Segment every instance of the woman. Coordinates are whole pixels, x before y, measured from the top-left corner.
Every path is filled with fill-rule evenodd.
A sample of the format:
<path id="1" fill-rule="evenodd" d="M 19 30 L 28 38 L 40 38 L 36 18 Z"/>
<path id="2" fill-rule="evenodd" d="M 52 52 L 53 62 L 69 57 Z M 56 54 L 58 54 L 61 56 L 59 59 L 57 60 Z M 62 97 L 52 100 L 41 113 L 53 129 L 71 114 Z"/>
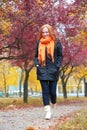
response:
<path id="1" fill-rule="evenodd" d="M 46 24 L 42 26 L 39 31 L 39 39 L 37 43 L 36 53 L 34 63 L 35 61 L 35 65 L 37 68 L 37 78 L 40 82 L 42 89 L 42 95 L 44 108 L 46 112 L 45 120 L 46 119 L 50 119 L 52 114 L 50 104 L 53 106 L 56 104 L 56 91 L 57 83 L 59 75 L 59 69 L 61 65 L 62 59 L 62 47 L 60 41 L 58 39 L 57 40 L 53 29 L 50 25 Z"/>

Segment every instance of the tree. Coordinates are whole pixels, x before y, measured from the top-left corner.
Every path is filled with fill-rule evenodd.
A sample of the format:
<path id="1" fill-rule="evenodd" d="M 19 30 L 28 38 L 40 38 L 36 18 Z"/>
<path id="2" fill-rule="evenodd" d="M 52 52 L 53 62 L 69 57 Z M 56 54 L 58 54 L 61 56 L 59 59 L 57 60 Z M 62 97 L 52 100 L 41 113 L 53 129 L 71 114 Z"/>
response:
<path id="1" fill-rule="evenodd" d="M 3 95 L 7 96 L 7 93 L 9 89 L 10 84 L 11 85 L 18 86 L 19 78 L 20 73 L 18 71 L 18 67 L 12 67 L 8 62 L 4 61 L 4 63 L 2 62 L 0 62 L 0 71 L 1 75 L 0 76 L 1 78 L 0 89 L 2 85 L 2 90 L 1 91 L 5 94 Z"/>
<path id="2" fill-rule="evenodd" d="M 78 98 L 79 85 L 82 80 L 84 81 L 84 87 L 85 85 L 84 90 L 84 96 L 87 96 L 87 88 L 86 84 L 87 74 L 87 66 L 83 65 L 80 66 L 75 68 L 73 76 L 74 76 L 75 80 L 79 79 L 78 80 L 79 82 L 78 83 L 77 92 L 77 96 Z"/>
<path id="3" fill-rule="evenodd" d="M 78 4 L 78 6 L 76 0 L 75 2 L 68 5 L 66 1 L 65 0 L 61 1 L 62 0 L 56 1 L 51 0 L 45 1 L 47 0 L 42 0 L 38 1 L 38 0 L 33 1 L 29 0 L 24 0 L 18 1 L 15 0 L 11 1 L 4 1 L 4 3 L 1 7 L 4 13 L 3 18 L 9 19 L 10 23 L 10 31 L 9 29 L 10 34 L 8 35 L 1 33 L 1 43 L 0 53 L 1 55 L 0 60 L 5 59 L 9 60 L 13 65 L 16 65 L 20 67 L 24 70 L 25 74 L 24 87 L 24 102 L 27 102 L 28 92 L 28 88 L 27 90 L 28 85 L 28 81 L 29 73 L 33 66 L 33 62 L 35 50 L 36 43 L 37 37 L 37 33 L 40 26 L 46 23 L 47 23 L 53 26 L 56 30 L 56 34 L 59 36 L 65 50 L 65 53 L 67 52 L 67 54 L 62 53 L 64 57 L 63 60 L 63 66 L 67 65 L 68 62 L 70 67 L 75 66 L 72 64 L 76 61 L 74 57 L 79 51 L 78 50 L 79 46 L 81 46 L 81 40 L 77 41 L 77 46 L 75 44 L 76 42 L 74 39 L 80 32 L 83 27 L 82 21 L 84 21 L 85 16 L 85 12 L 81 5 L 81 0 L 79 0 Z M 80 15 L 80 11 L 84 11 L 82 13 L 82 20 Z M 73 54 L 74 48 L 72 51 L 72 47 L 74 47 L 76 51 Z M 5 5 L 6 11 L 5 10 L 3 5 Z M 63 70 L 64 66 L 60 69 Z M 77 51 L 76 48 L 76 46 L 77 47 Z M 85 0 L 83 1 L 86 2 Z M 81 7 L 80 9 L 78 8 Z"/>

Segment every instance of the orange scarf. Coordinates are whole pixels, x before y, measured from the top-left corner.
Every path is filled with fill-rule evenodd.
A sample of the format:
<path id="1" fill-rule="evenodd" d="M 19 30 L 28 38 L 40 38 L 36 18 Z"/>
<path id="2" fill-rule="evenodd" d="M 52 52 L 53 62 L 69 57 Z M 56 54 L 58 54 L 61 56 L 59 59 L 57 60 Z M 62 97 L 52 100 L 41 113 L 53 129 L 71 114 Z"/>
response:
<path id="1" fill-rule="evenodd" d="M 40 39 L 39 47 L 38 52 L 38 58 L 39 64 L 41 64 L 43 66 L 47 65 L 46 64 L 46 55 L 51 58 L 52 62 L 54 62 L 54 42 L 51 37 L 49 37 L 45 39 L 43 38 Z"/>

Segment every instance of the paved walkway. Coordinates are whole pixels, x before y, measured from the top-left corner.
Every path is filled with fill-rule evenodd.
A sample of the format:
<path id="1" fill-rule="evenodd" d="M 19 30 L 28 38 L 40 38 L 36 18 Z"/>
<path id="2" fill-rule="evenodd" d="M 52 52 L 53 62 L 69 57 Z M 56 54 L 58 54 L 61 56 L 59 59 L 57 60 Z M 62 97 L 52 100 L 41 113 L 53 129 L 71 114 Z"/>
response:
<path id="1" fill-rule="evenodd" d="M 87 109 L 87 101 L 84 105 L 84 103 L 75 104 L 77 103 L 73 104 L 59 105 L 58 104 L 51 119 L 49 120 L 45 120 L 44 117 L 44 113 L 45 115 L 43 107 L 39 107 L 23 108 L 17 109 L 17 108 L 10 110 L 6 110 L 0 111 L 0 130 L 25 130 L 26 128 L 27 127 L 32 126 L 36 129 L 34 130 L 55 130 L 55 126 L 58 124 L 58 120 L 62 117 L 67 115 L 68 114 L 72 113 L 78 110 L 85 109 Z"/>

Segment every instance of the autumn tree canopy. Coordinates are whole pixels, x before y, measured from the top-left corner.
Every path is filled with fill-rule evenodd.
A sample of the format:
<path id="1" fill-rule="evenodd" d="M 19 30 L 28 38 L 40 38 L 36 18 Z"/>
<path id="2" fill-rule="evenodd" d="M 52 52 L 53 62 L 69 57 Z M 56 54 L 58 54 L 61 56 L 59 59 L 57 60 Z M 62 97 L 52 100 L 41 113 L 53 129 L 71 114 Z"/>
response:
<path id="1" fill-rule="evenodd" d="M 83 2 L 80 0 L 78 2 L 76 1 L 70 4 L 68 4 L 66 0 L 60 1 L 62 0 L 57 1 L 47 0 L 49 1 L 43 0 L 37 0 L 33 1 L 29 0 L 24 0 L 18 1 L 14 0 L 10 1 L 11 0 L 7 1 L 3 0 L 0 8 L 1 22 L 2 27 L 1 25 L 0 44 L 1 55 L 2 53 L 1 59 L 3 58 L 18 59 L 16 63 L 26 61 L 26 65 L 27 64 L 32 60 L 34 56 L 34 52 L 36 44 L 38 30 L 40 27 L 42 25 L 46 23 L 51 24 L 55 29 L 57 34 L 61 40 L 64 47 L 66 47 L 67 41 L 70 49 L 70 44 L 73 44 L 73 48 L 76 42 L 77 46 L 86 40 L 86 38 L 87 38 L 85 33 L 87 28 L 85 23 L 86 21 L 87 14 L 86 10 L 87 4 L 85 0 Z M 83 32 L 83 36 L 82 34 Z"/>
<path id="2" fill-rule="evenodd" d="M 2 0 L 0 3 L 0 32 L 0 60 L 5 59 L 9 60 L 13 65 L 16 65 L 27 71 L 25 72 L 29 71 L 31 66 L 32 66 L 33 62 L 36 44 L 38 31 L 41 26 L 42 25 L 47 23 L 53 26 L 55 30 L 57 36 L 61 41 L 63 48 L 63 66 L 67 65 L 69 63 L 70 66 L 75 66 L 83 64 L 86 64 L 87 60 L 86 56 L 87 50 L 87 41 L 86 43 L 87 37 L 87 13 L 86 8 L 87 10 L 87 4 L 86 0 L 74 0 L 73 2 L 69 3 L 65 0 L 57 0 L 59 1 L 53 0 L 18 0 Z"/>

